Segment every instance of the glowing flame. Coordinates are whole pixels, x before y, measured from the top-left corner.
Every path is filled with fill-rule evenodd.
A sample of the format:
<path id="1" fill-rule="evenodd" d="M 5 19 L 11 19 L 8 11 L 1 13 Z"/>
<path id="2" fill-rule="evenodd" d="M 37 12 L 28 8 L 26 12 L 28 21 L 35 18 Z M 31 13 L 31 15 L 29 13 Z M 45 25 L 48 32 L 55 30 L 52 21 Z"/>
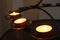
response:
<path id="1" fill-rule="evenodd" d="M 47 32 L 48 32 L 52 30 L 52 27 L 49 25 L 41 25 L 37 27 L 36 30 L 38 32 L 44 32 L 42 33 Z"/>
<path id="2" fill-rule="evenodd" d="M 21 13 L 14 12 L 9 14 L 11 16 L 19 15 Z"/>
<path id="3" fill-rule="evenodd" d="M 26 22 L 27 19 L 25 18 L 20 18 L 16 20 L 13 22 L 17 24 L 21 23 Z"/>

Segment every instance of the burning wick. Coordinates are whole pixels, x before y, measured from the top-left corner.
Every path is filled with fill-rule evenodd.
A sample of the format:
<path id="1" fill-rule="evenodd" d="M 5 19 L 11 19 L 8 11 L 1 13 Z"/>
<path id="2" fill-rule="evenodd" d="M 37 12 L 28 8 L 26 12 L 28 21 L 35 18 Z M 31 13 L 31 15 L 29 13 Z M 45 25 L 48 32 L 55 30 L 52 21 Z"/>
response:
<path id="1" fill-rule="evenodd" d="M 17 12 L 12 12 L 14 13 L 10 13 L 9 16 L 10 19 L 16 19 L 20 17 L 21 15 L 21 14 Z"/>
<path id="2" fill-rule="evenodd" d="M 27 19 L 25 18 L 20 18 L 14 21 L 15 24 L 19 24 L 25 22 L 26 22 Z"/>
<path id="3" fill-rule="evenodd" d="M 39 37 L 43 37 L 44 38 L 50 37 L 52 34 L 52 26 L 48 25 L 41 25 L 37 27 L 36 26 L 36 31 Z"/>
<path id="4" fill-rule="evenodd" d="M 42 32 L 42 33 L 51 31 L 52 29 L 53 28 L 49 25 L 41 25 L 40 27 L 39 25 L 36 29 L 37 32 Z"/>
<path id="5" fill-rule="evenodd" d="M 11 16 L 15 16 L 20 14 L 21 13 L 14 12 L 9 14 Z"/>
<path id="6" fill-rule="evenodd" d="M 23 29 L 27 24 L 27 19 L 25 18 L 20 18 L 14 21 L 15 27 L 17 29 Z"/>

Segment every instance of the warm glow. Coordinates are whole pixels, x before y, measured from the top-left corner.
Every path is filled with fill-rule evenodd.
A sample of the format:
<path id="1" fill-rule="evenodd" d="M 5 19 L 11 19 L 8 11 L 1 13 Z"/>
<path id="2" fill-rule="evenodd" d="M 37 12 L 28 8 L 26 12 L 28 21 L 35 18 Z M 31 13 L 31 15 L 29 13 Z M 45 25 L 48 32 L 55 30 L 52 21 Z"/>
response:
<path id="1" fill-rule="evenodd" d="M 36 30 L 38 32 L 42 32 L 42 33 L 51 31 L 52 29 L 53 28 L 49 25 L 41 25 L 37 27 Z"/>
<path id="2" fill-rule="evenodd" d="M 21 13 L 15 12 L 8 14 L 11 16 L 19 15 Z"/>
<path id="3" fill-rule="evenodd" d="M 27 19 L 25 18 L 20 18 L 16 20 L 15 19 L 14 23 L 17 24 L 21 23 L 26 22 Z"/>

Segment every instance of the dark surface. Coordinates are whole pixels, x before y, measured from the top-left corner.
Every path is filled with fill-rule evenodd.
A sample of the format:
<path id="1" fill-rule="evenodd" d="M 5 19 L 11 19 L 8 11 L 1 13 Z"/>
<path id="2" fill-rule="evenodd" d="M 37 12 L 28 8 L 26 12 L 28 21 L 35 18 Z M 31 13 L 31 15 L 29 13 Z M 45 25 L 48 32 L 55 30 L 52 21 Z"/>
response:
<path id="1" fill-rule="evenodd" d="M 54 30 L 53 31 L 53 36 L 47 38 L 47 39 L 48 40 L 60 40 L 60 27 L 59 28 L 60 25 L 60 20 L 56 20 L 56 21 L 59 25 L 59 26 L 55 25 L 57 24 L 53 22 L 55 21 L 49 20 L 35 20 L 37 21 L 33 21 L 32 24 L 28 25 L 25 29 L 21 30 L 15 30 L 11 29 L 6 32 L 1 38 L 1 40 L 38 40 L 39 37 L 36 36 L 35 30 L 36 26 L 43 24 L 47 24 L 52 25 Z M 40 39 L 42 40 L 46 40 L 46 39 Z M 35 36 L 37 38 L 34 38 Z M 34 37 L 32 37 L 33 35 Z"/>

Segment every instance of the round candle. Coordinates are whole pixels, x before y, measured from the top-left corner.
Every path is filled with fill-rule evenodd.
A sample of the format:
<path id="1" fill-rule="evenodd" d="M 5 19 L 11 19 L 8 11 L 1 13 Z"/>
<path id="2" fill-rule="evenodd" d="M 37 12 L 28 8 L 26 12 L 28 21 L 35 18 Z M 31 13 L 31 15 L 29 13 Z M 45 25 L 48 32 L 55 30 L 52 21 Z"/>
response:
<path id="1" fill-rule="evenodd" d="M 14 22 L 15 26 L 19 28 L 27 25 L 26 24 L 27 19 L 25 18 L 18 18 L 20 19 L 16 19 Z"/>
<path id="2" fill-rule="evenodd" d="M 11 16 L 15 16 L 20 14 L 21 13 L 14 12 L 9 14 Z"/>
<path id="3" fill-rule="evenodd" d="M 38 34 L 38 36 L 43 37 L 48 37 L 52 35 L 52 26 L 48 25 L 41 25 L 37 27 L 36 26 L 36 30 Z"/>
<path id="4" fill-rule="evenodd" d="M 51 31 L 52 29 L 53 28 L 49 25 L 41 25 L 40 27 L 39 25 L 36 29 L 37 32 L 42 32 L 42 33 Z"/>
<path id="5" fill-rule="evenodd" d="M 13 12 L 9 14 L 10 19 L 16 19 L 20 17 L 21 15 L 21 14 L 17 12 Z"/>
<path id="6" fill-rule="evenodd" d="M 17 24 L 22 23 L 26 21 L 26 18 L 21 18 L 16 20 L 13 22 Z"/>

